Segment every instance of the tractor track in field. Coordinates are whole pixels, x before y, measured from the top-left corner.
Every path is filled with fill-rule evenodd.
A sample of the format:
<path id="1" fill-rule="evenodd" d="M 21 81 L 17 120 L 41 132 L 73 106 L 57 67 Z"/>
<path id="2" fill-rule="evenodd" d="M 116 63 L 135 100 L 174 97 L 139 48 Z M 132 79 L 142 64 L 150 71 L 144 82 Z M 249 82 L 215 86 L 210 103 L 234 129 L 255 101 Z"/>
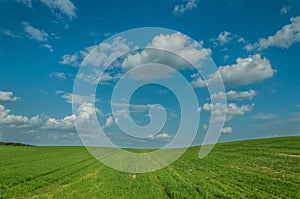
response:
<path id="1" fill-rule="evenodd" d="M 35 180 L 42 177 L 46 176 L 65 169 L 84 162 L 90 160 L 94 158 L 88 158 L 83 160 L 70 164 L 67 165 L 50 171 L 43 173 L 40 174 L 35 176 L 25 178 L 25 179 L 18 181 L 15 182 L 11 184 L 6 188 L 12 188 L 21 184 L 26 183 L 30 181 Z"/>
<path id="2" fill-rule="evenodd" d="M 68 183 L 61 183 L 59 192 L 60 191 L 64 190 L 70 187 L 79 183 L 84 179 L 86 179 L 99 173 L 104 167 L 105 169 L 104 165 L 101 165 L 101 167 L 97 167 L 97 169 L 95 169 L 88 173 L 82 173 L 83 175 L 76 176 L 83 170 L 86 169 L 91 166 L 98 163 L 97 161 L 96 161 L 89 164 L 84 167 L 78 169 L 56 180 L 52 183 L 49 185 L 39 187 L 33 191 L 38 192 L 36 191 L 44 189 L 48 190 L 52 188 L 51 187 L 59 186 L 60 183 L 58 183 L 63 181 L 61 180 L 66 180 L 67 176 L 68 177 L 71 179 L 66 182 Z M 44 192 L 42 194 L 34 193 L 32 197 L 33 198 L 38 198 L 48 196 L 54 193 L 53 192 L 52 190 Z M 71 180 L 74 178 L 74 181 Z"/>
<path id="3" fill-rule="evenodd" d="M 168 198 L 172 199 L 172 195 L 171 194 L 168 190 L 166 186 L 162 183 L 160 179 L 156 174 L 157 173 L 152 174 L 154 175 L 154 179 L 157 181 L 163 192 L 166 196 Z"/>
<path id="4" fill-rule="evenodd" d="M 60 181 L 65 178 L 73 175 L 78 173 L 83 170 L 96 163 L 97 162 L 92 162 L 87 165 L 84 165 L 84 166 L 77 169 L 65 175 L 62 175 L 58 178 L 57 178 L 50 183 L 53 184 Z M 38 190 L 39 189 L 44 187 L 46 186 L 37 186 L 36 188 L 31 190 L 32 191 Z"/>

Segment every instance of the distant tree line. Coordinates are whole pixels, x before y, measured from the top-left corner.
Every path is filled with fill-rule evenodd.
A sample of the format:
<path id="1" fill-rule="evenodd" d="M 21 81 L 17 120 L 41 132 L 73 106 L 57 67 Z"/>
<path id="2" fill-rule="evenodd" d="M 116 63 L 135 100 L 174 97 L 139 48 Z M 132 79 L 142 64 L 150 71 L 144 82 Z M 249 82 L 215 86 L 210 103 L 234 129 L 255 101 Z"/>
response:
<path id="1" fill-rule="evenodd" d="M 21 143 L 9 142 L 8 142 L 0 142 L 0 147 L 1 145 L 10 146 L 35 146 L 33 145 Z"/>

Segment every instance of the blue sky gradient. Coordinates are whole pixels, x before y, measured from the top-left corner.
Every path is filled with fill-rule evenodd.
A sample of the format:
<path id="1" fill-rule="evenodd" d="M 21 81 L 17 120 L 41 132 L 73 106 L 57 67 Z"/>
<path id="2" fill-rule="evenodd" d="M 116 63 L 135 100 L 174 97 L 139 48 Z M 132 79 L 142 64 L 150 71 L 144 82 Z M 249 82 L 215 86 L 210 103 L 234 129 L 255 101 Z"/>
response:
<path id="1" fill-rule="evenodd" d="M 113 35 L 131 29 L 143 27 L 159 27 L 171 29 L 187 35 L 208 50 L 213 61 L 220 70 L 224 80 L 228 104 L 226 121 L 219 141 L 226 141 L 267 137 L 300 135 L 300 61 L 299 57 L 300 47 L 300 2 L 295 0 L 262 1 L 230 0 L 192 0 L 182 1 L 178 0 L 158 1 L 103 1 L 58 0 L 54 1 L 40 0 L 0 0 L 0 141 L 20 142 L 39 145 L 82 145 L 74 126 L 71 100 L 74 82 L 81 63 L 91 47 L 99 44 Z M 120 146 L 134 146 L 141 141 L 141 146 L 163 146 L 174 137 L 180 120 L 180 106 L 174 94 L 164 87 L 156 85 L 145 86 L 136 91 L 130 101 L 133 119 L 139 124 L 146 125 L 149 121 L 147 104 L 160 104 L 166 108 L 168 115 L 167 123 L 161 132 L 143 141 L 123 135 L 117 126 L 109 106 L 112 89 L 116 82 L 109 81 L 98 85 L 95 100 L 99 122 L 109 137 Z M 208 92 L 201 82 L 201 78 L 191 75 L 195 72 L 182 70 L 182 72 L 192 84 L 198 98 L 200 119 L 198 134 L 193 144 L 201 144 L 209 123 L 211 109 L 216 104 L 210 104 Z M 74 97 L 80 102 L 85 101 L 80 96 Z M 114 77 L 119 74 L 115 70 Z M 183 39 L 181 34 L 177 39 Z"/>

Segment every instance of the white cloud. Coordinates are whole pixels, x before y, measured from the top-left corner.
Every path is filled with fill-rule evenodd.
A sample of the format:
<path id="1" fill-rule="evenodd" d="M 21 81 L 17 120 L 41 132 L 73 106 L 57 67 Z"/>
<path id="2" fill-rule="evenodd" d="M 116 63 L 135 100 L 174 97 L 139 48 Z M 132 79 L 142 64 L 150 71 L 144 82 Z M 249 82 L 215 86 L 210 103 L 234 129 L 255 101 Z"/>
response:
<path id="1" fill-rule="evenodd" d="M 160 133 L 162 134 L 159 134 L 148 136 L 149 139 L 153 139 L 164 140 L 165 139 L 170 140 L 171 136 L 169 134 L 165 133 Z"/>
<path id="2" fill-rule="evenodd" d="M 191 77 L 195 79 L 191 82 L 191 84 L 192 86 L 197 88 L 197 87 L 201 88 L 206 86 L 206 82 L 197 74 L 193 74 Z M 213 80 L 209 80 L 207 81 L 211 81 Z"/>
<path id="3" fill-rule="evenodd" d="M 214 38 L 210 40 L 214 43 L 215 46 L 221 45 L 219 46 L 222 46 L 227 43 L 231 41 L 233 38 L 234 40 L 235 35 L 234 37 L 230 32 L 226 31 L 222 31 L 218 36 L 217 38 Z"/>
<path id="4" fill-rule="evenodd" d="M 231 103 L 227 105 L 226 109 L 226 113 L 229 115 L 243 115 L 247 112 L 251 111 L 253 109 L 254 105 L 254 104 L 243 105 L 239 107 L 239 105 L 238 107 L 235 103 Z"/>
<path id="5" fill-rule="evenodd" d="M 243 115 L 247 112 L 251 111 L 254 105 L 255 104 L 251 104 L 239 106 L 237 104 L 233 103 L 228 103 L 230 104 L 226 104 L 226 113 L 230 115 Z M 219 103 L 213 104 L 209 103 L 205 103 L 203 106 L 203 110 L 208 111 L 214 111 L 215 114 L 218 114 L 220 109 L 224 107 L 225 106 Z"/>
<path id="6" fill-rule="evenodd" d="M 148 66 L 148 68 L 138 68 L 135 70 L 130 71 L 129 75 L 127 76 L 131 79 L 134 79 L 140 81 L 148 81 L 156 79 L 166 79 L 172 77 L 172 75 L 173 71 L 169 69 L 162 69 L 160 64 L 151 64 L 151 66 L 149 64 Z M 150 66 L 151 68 L 150 70 L 149 67 Z"/>
<path id="7" fill-rule="evenodd" d="M 28 8 L 32 8 L 32 0 L 15 0 L 15 2 L 21 3 L 28 7 Z"/>
<path id="8" fill-rule="evenodd" d="M 78 114 L 78 115 L 76 119 L 78 119 L 78 121 L 86 121 L 90 119 L 94 114 L 95 116 L 97 112 L 98 113 L 102 114 L 102 113 L 98 108 L 94 107 L 92 103 L 90 103 L 84 102 L 84 104 L 83 102 L 77 110 Z"/>
<path id="9" fill-rule="evenodd" d="M 3 30 L 2 29 L 1 33 L 7 36 L 14 38 L 22 38 L 22 36 L 14 34 L 14 33 L 7 29 Z"/>
<path id="10" fill-rule="evenodd" d="M 1 126 L 3 126 L 5 125 L 12 128 L 19 128 L 31 126 L 35 124 L 36 123 L 37 117 L 33 117 L 29 119 L 28 117 L 24 116 L 17 115 L 11 114 L 10 115 L 11 110 L 5 108 L 4 106 L 0 105 L 0 122 Z"/>
<path id="11" fill-rule="evenodd" d="M 223 92 L 216 93 L 212 95 L 211 96 L 212 101 L 214 99 L 218 99 L 223 98 L 226 93 L 226 96 L 227 100 L 242 100 L 247 99 L 251 100 L 256 94 L 257 93 L 253 90 L 251 89 L 248 91 L 244 91 L 240 92 L 231 90 L 225 93 Z"/>
<path id="12" fill-rule="evenodd" d="M 224 55 L 224 56 L 223 58 L 225 62 L 228 60 L 229 56 L 230 55 Z"/>
<path id="13" fill-rule="evenodd" d="M 66 80 L 66 75 L 62 72 L 54 72 L 52 73 L 48 76 L 53 77 L 64 80 L 65 78 Z"/>
<path id="14" fill-rule="evenodd" d="M 247 85 L 253 83 L 260 82 L 273 76 L 275 72 L 272 68 L 272 67 L 269 60 L 265 58 L 262 58 L 261 55 L 257 54 L 256 55 L 250 56 L 246 58 L 240 58 L 236 59 L 236 64 L 224 66 L 222 66 L 218 68 L 220 72 L 225 83 L 232 85 Z"/>
<path id="15" fill-rule="evenodd" d="M 189 38 L 180 33 L 175 33 L 173 34 L 161 34 L 154 37 L 151 42 L 147 45 L 145 50 L 128 56 L 120 65 L 122 65 L 122 69 L 125 71 L 142 64 L 151 63 L 166 64 L 164 65 L 172 66 L 177 69 L 180 69 L 188 66 L 189 64 L 181 58 L 176 58 L 176 56 L 166 51 L 172 51 L 187 59 L 193 64 L 197 63 L 204 59 L 211 54 L 211 49 L 200 49 L 202 45 L 202 42 L 191 42 Z M 113 61 L 131 50 L 138 48 L 130 44 L 125 39 L 117 37 L 111 42 L 101 43 L 100 45 L 88 47 L 80 51 L 73 54 L 69 54 L 62 56 L 60 64 L 68 64 L 74 66 L 80 66 L 90 65 L 96 67 L 88 74 L 79 74 L 78 78 L 91 83 L 97 83 L 103 71 L 103 66 L 107 66 Z M 101 78 L 101 81 L 106 81 L 115 79 L 121 76 L 118 74 L 110 74 L 105 72 Z M 137 79 L 141 79 L 154 77 L 161 73 L 154 72 L 149 71 L 149 73 L 142 75 L 146 77 L 137 77 Z M 152 48 L 160 49 L 159 51 Z M 119 67 L 119 64 L 114 66 Z"/>
<path id="16" fill-rule="evenodd" d="M 43 129 L 52 130 L 57 130 L 70 131 L 74 130 L 75 126 L 74 125 L 74 121 L 76 118 L 75 114 L 70 116 L 67 116 L 62 119 L 48 118 L 45 123 L 42 127 Z"/>
<path id="17" fill-rule="evenodd" d="M 64 94 L 65 92 L 60 90 L 56 90 L 58 91 L 55 91 L 55 95 Z"/>
<path id="18" fill-rule="evenodd" d="M 54 52 L 54 51 L 51 45 L 49 44 L 43 44 L 42 46 L 48 49 L 49 49 L 50 52 Z"/>
<path id="19" fill-rule="evenodd" d="M 119 57 L 130 50 L 130 48 L 129 44 L 127 44 L 126 40 L 119 37 L 116 37 L 111 43 L 105 42 L 98 45 L 94 45 L 84 48 L 84 49 L 74 53 L 75 54 L 69 54 L 63 55 L 59 63 L 63 65 L 71 65 L 75 67 L 87 65 L 89 64 L 96 67 L 100 67 L 106 66 Z M 103 72 L 98 68 L 97 68 L 99 74 Z M 94 79 L 97 79 L 96 76 L 99 77 L 98 75 L 95 75 Z"/>
<path id="20" fill-rule="evenodd" d="M 234 115 L 243 115 L 248 112 L 252 110 L 254 106 L 254 104 L 243 105 L 239 106 L 237 104 L 233 103 L 226 104 L 226 105 L 219 103 L 211 104 L 213 103 L 205 103 L 202 108 L 206 111 L 209 111 L 216 116 L 215 119 L 216 120 L 211 122 L 222 122 L 222 114 L 225 107 L 226 111 L 226 121 L 228 121 L 232 119 Z"/>
<path id="21" fill-rule="evenodd" d="M 13 92 L 10 92 L 0 91 L 0 102 L 12 102 L 17 100 L 21 98 L 14 96 L 12 95 L 14 95 Z"/>
<path id="22" fill-rule="evenodd" d="M 126 107 L 130 107 L 128 108 L 132 110 L 130 111 L 134 111 L 141 112 L 146 111 L 150 108 L 159 108 L 157 109 L 161 108 L 155 104 L 145 104 L 147 105 L 139 104 L 135 104 L 119 103 L 113 103 L 112 105 L 119 108 L 124 108 L 124 111 Z"/>
<path id="23" fill-rule="evenodd" d="M 233 39 L 231 36 L 231 33 L 226 31 L 224 31 L 220 33 L 217 39 L 220 43 L 220 45 L 223 45 L 229 42 L 229 41 Z"/>
<path id="24" fill-rule="evenodd" d="M 112 116 L 109 116 L 106 120 L 104 127 L 105 128 L 111 127 L 113 123 L 113 121 L 114 121 Z"/>
<path id="25" fill-rule="evenodd" d="M 70 131 L 74 131 L 75 129 L 75 121 L 80 122 L 88 121 L 92 116 L 93 115 L 98 113 L 102 114 L 102 113 L 99 109 L 94 107 L 92 103 L 87 103 L 85 102 L 81 104 L 77 110 L 78 115 L 73 114 L 65 117 L 61 119 L 52 118 L 48 117 L 43 118 L 39 116 L 35 117 L 37 118 L 35 119 L 40 121 L 40 128 L 47 130 L 53 130 Z"/>
<path id="26" fill-rule="evenodd" d="M 286 15 L 290 9 L 290 6 L 283 6 L 280 10 L 280 14 L 282 15 Z"/>
<path id="27" fill-rule="evenodd" d="M 112 106 L 116 108 L 113 109 L 118 110 L 114 112 L 113 111 L 114 119 L 117 123 L 120 119 L 121 118 L 128 119 L 132 116 L 130 114 L 132 113 L 143 114 L 146 116 L 150 116 L 148 111 L 152 108 L 157 109 L 161 109 L 161 106 L 157 106 L 157 104 L 144 104 L 146 105 L 141 104 L 137 104 L 121 103 L 112 103 Z M 169 117 L 177 117 L 177 115 L 174 115 L 174 114 Z M 129 109 L 129 111 L 127 110 Z M 128 106 L 128 109 L 127 108 Z"/>
<path id="28" fill-rule="evenodd" d="M 94 96 L 96 95 L 84 96 L 70 93 L 66 93 L 62 95 L 62 98 L 66 99 L 66 102 L 75 104 L 83 104 L 84 102 L 89 103 L 93 103 L 99 101 L 99 99 Z M 58 94 L 60 94 L 59 92 Z"/>
<path id="29" fill-rule="evenodd" d="M 275 34 L 266 38 L 260 38 L 259 41 L 253 44 L 249 44 L 245 46 L 245 49 L 249 51 L 256 49 L 260 51 L 268 48 L 272 46 L 283 48 L 288 48 L 295 43 L 300 42 L 300 16 L 298 16 L 290 19 L 291 23 L 282 27 L 282 29 L 278 30 Z"/>
<path id="30" fill-rule="evenodd" d="M 236 63 L 231 65 L 221 66 L 218 69 L 222 76 L 223 80 L 225 84 L 230 86 L 243 85 L 247 85 L 255 83 L 258 83 L 270 78 L 274 75 L 276 71 L 272 67 L 269 60 L 265 58 L 258 54 L 256 54 L 251 56 L 251 55 L 246 58 L 240 58 L 236 59 Z M 193 87 L 204 87 L 206 84 L 200 77 L 196 76 L 192 83 Z M 217 81 L 217 74 L 213 73 L 207 81 L 212 84 Z"/>
<path id="31" fill-rule="evenodd" d="M 91 74 L 86 74 L 82 73 L 78 74 L 77 78 L 83 80 L 92 84 L 97 84 L 97 83 L 101 84 L 105 84 L 105 82 L 119 78 L 121 74 L 118 74 L 112 75 L 106 72 L 103 73 L 100 69 L 93 69 Z"/>
<path id="32" fill-rule="evenodd" d="M 18 115 L 11 114 L 9 109 L 6 109 L 4 106 L 0 105 L 0 127 L 7 128 L 12 128 L 12 129 L 16 128 L 21 129 L 19 128 L 25 129 L 27 133 L 31 133 L 38 132 L 41 130 L 49 130 L 68 131 L 73 132 L 75 129 L 75 120 L 78 122 L 83 122 L 89 120 L 91 116 L 98 113 L 103 114 L 100 110 L 96 108 L 90 103 L 84 103 L 77 109 L 78 115 L 73 114 L 65 117 L 61 119 L 52 118 L 45 115 L 38 115 L 30 118 L 26 116 Z"/>
<path id="33" fill-rule="evenodd" d="M 211 49 L 201 49 L 202 43 L 200 42 L 191 42 L 188 37 L 178 32 L 171 34 L 162 34 L 155 36 L 152 40 L 146 47 L 146 49 L 141 52 L 129 56 L 123 61 L 122 67 L 125 71 L 135 67 L 141 65 L 149 63 L 154 63 L 167 65 L 179 70 L 187 67 L 191 65 L 181 58 L 183 57 L 193 64 L 197 64 L 211 54 Z M 146 78 L 148 80 L 152 78 L 157 78 L 157 75 L 169 77 L 169 74 L 160 74 L 156 71 L 147 71 L 148 73 L 142 75 L 146 77 L 134 77 L 139 80 Z M 177 56 L 172 53 L 177 53 L 181 57 L 177 57 Z M 169 51 L 174 52 L 169 54 Z"/>
<path id="34" fill-rule="evenodd" d="M 285 116 L 279 120 L 274 122 L 276 123 L 274 124 L 279 124 L 279 125 L 291 123 L 296 123 L 299 127 L 300 119 L 300 112 L 293 112 L 289 114 L 290 115 Z"/>
<path id="35" fill-rule="evenodd" d="M 96 67 L 101 66 L 107 66 L 113 61 L 118 58 L 125 53 L 129 51 L 130 51 L 130 47 L 126 40 L 126 39 L 119 37 L 115 37 L 111 43 L 106 42 L 100 44 L 96 46 L 92 46 L 85 49 L 86 53 L 83 53 L 84 57 L 88 54 L 90 56 L 86 57 L 86 58 L 82 64 L 83 66 L 89 64 Z"/>
<path id="36" fill-rule="evenodd" d="M 75 18 L 76 16 L 76 8 L 73 3 L 69 0 L 41 0 L 41 2 L 45 5 L 51 10 L 53 14 L 58 15 L 61 13 L 67 16 L 71 19 Z"/>
<path id="37" fill-rule="evenodd" d="M 26 132 L 26 133 L 31 134 L 38 132 L 37 131 L 32 129 L 27 131 Z"/>
<path id="38" fill-rule="evenodd" d="M 80 55 L 81 54 L 76 53 L 72 55 L 63 55 L 60 61 L 59 62 L 60 64 L 65 65 L 71 65 L 75 67 L 75 66 L 79 66 L 80 65 L 79 60 L 82 59 Z"/>
<path id="39" fill-rule="evenodd" d="M 246 41 L 243 37 L 239 37 L 238 40 L 239 43 L 245 43 Z"/>
<path id="40" fill-rule="evenodd" d="M 197 4 L 198 0 L 185 0 L 184 3 L 184 4 L 179 5 L 175 5 L 174 9 L 173 10 L 173 14 L 179 15 L 180 16 L 184 13 L 189 10 L 191 10 L 195 8 L 197 8 Z"/>
<path id="41" fill-rule="evenodd" d="M 30 37 L 30 39 L 32 39 L 38 41 L 38 42 L 47 41 L 47 39 L 49 35 L 45 32 L 42 30 L 40 30 L 32 26 L 28 23 L 24 21 L 22 23 L 24 30 Z"/>
<path id="42" fill-rule="evenodd" d="M 221 132 L 224 133 L 232 133 L 232 127 L 226 127 L 222 128 Z"/>
<path id="43" fill-rule="evenodd" d="M 245 43 L 246 41 L 243 37 L 239 37 L 238 35 L 230 33 L 231 32 L 226 31 L 222 31 L 222 33 L 221 31 L 217 38 L 214 38 L 210 39 L 211 43 L 212 41 L 215 47 L 219 46 L 223 46 L 233 40 L 235 40 L 239 43 Z M 228 49 L 224 48 L 226 49 L 221 49 L 226 51 Z"/>
<path id="44" fill-rule="evenodd" d="M 245 50 L 249 52 L 253 50 L 255 48 L 254 45 L 250 44 L 247 44 L 244 48 Z"/>
<path id="45" fill-rule="evenodd" d="M 256 114 L 254 117 L 256 119 L 268 120 L 269 119 L 273 119 L 277 116 L 274 114 L 266 114 L 261 112 L 261 113 Z"/>
<path id="46" fill-rule="evenodd" d="M 210 49 L 199 49 L 203 42 L 192 42 L 185 36 L 180 33 L 175 33 L 173 34 L 163 34 L 155 36 L 151 42 L 146 47 L 146 49 L 141 52 L 129 56 L 122 62 L 122 69 L 126 71 L 138 65 L 149 63 L 156 63 L 168 65 L 178 69 L 188 66 L 189 64 L 181 58 L 176 58 L 173 54 L 164 51 L 172 51 L 184 57 L 194 64 L 210 55 L 211 51 Z M 82 79 L 91 83 L 97 83 L 102 71 L 101 67 L 106 66 L 119 57 L 130 50 L 132 46 L 126 42 L 126 40 L 119 37 L 117 37 L 110 43 L 102 43 L 97 46 L 91 46 L 72 55 L 64 55 L 59 64 L 69 64 L 73 66 L 86 65 L 88 64 L 97 67 L 89 74 L 79 74 L 78 78 Z M 100 81 L 106 81 L 114 79 L 120 76 L 114 74 L 104 73 Z M 161 73 L 159 73 L 150 71 L 151 74 L 146 73 L 146 77 L 137 77 L 137 79 L 141 79 L 154 77 Z M 162 49 L 160 50 L 156 50 L 152 48 Z M 133 46 L 134 50 L 136 47 Z"/>

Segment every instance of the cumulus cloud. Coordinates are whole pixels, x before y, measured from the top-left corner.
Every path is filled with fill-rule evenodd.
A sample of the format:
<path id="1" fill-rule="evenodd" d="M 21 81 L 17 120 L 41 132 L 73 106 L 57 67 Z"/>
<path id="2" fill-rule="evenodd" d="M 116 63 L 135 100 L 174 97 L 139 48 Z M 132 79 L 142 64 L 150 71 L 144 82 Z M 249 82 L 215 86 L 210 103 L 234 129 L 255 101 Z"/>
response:
<path id="1" fill-rule="evenodd" d="M 233 40 L 235 40 L 240 43 L 245 43 L 245 39 L 235 34 L 233 34 L 227 31 L 223 31 L 217 36 L 219 37 L 210 39 L 211 43 L 212 41 L 215 47 L 218 46 L 223 46 Z"/>
<path id="2" fill-rule="evenodd" d="M 125 38 L 117 37 L 110 43 L 106 42 L 107 43 L 102 43 L 94 47 L 89 47 L 86 52 L 90 54 L 89 55 L 84 61 L 82 64 L 83 66 L 89 64 L 93 66 L 106 66 L 125 53 L 129 51 L 130 51 L 130 47 Z"/>
<path id="3" fill-rule="evenodd" d="M 251 100 L 256 94 L 257 93 L 253 90 L 251 89 L 248 91 L 244 91 L 240 92 L 231 90 L 225 93 L 223 92 L 216 93 L 212 95 L 211 94 L 211 99 L 217 99 L 224 98 L 225 94 L 227 100 L 242 100 L 247 99 Z"/>
<path id="4" fill-rule="evenodd" d="M 230 32 L 226 31 L 222 31 L 218 36 L 217 38 L 214 38 L 210 40 L 213 41 L 214 45 L 217 46 L 219 45 L 222 46 L 227 43 L 231 41 L 234 37 Z"/>
<path id="5" fill-rule="evenodd" d="M 175 56 L 175 55 L 165 51 L 172 51 L 187 59 L 193 64 L 197 63 L 204 59 L 211 54 L 211 49 L 201 49 L 202 42 L 191 42 L 189 38 L 180 33 L 175 33 L 173 34 L 162 34 L 155 36 L 145 49 L 134 54 L 130 55 L 122 60 L 122 63 L 115 64 L 114 66 L 119 67 L 121 64 L 121 70 L 126 71 L 141 64 L 154 63 L 163 64 L 174 67 L 176 69 L 181 69 L 190 65 L 184 60 Z M 68 64 L 74 66 L 83 66 L 90 65 L 96 67 L 88 74 L 79 74 L 78 78 L 91 83 L 97 83 L 101 74 L 103 73 L 103 66 L 107 66 L 121 56 L 128 52 L 137 48 L 131 44 L 127 43 L 125 39 L 117 37 L 111 42 L 102 43 L 96 46 L 91 46 L 73 54 L 64 55 L 61 59 L 60 64 Z M 101 78 L 101 81 L 106 81 L 115 79 L 121 76 L 118 74 L 110 74 L 106 71 Z M 136 79 L 153 78 L 161 73 L 154 72 L 149 71 L 149 73 L 143 75 L 144 77 L 137 76 Z M 161 50 L 155 50 L 154 48 L 159 49 Z"/>
<path id="6" fill-rule="evenodd" d="M 291 23 L 287 25 L 284 26 L 273 35 L 266 38 L 260 38 L 257 43 L 245 45 L 245 50 L 250 51 L 256 49 L 260 51 L 268 48 L 272 46 L 283 48 L 287 49 L 288 48 L 295 43 L 300 42 L 300 16 L 298 16 L 290 19 Z"/>
<path id="7" fill-rule="evenodd" d="M 14 96 L 12 95 L 14 95 L 13 92 L 10 92 L 0 91 L 0 102 L 12 102 L 17 100 L 21 98 Z"/>
<path id="8" fill-rule="evenodd" d="M 75 114 L 70 116 L 67 116 L 62 119 L 48 118 L 45 123 L 42 127 L 43 129 L 52 130 L 56 130 L 71 131 L 75 129 L 74 122 L 74 121 L 76 118 Z"/>
<path id="9" fill-rule="evenodd" d="M 47 41 L 48 36 L 49 36 L 45 31 L 41 30 L 38 29 L 32 26 L 27 22 L 23 21 L 22 23 L 24 30 L 30 37 L 30 39 L 32 39 L 38 41 L 38 42 Z"/>
<path id="10" fill-rule="evenodd" d="M 86 121 L 90 119 L 94 114 L 95 116 L 97 112 L 98 113 L 102 114 L 102 113 L 98 108 L 94 107 L 92 103 L 90 103 L 84 102 L 84 104 L 83 102 L 77 110 L 78 114 L 78 115 L 76 119 L 78 119 L 78 121 Z"/>
<path id="11" fill-rule="evenodd" d="M 98 45 L 89 46 L 82 50 L 73 54 L 68 54 L 63 56 L 59 62 L 60 64 L 65 65 L 71 65 L 75 67 L 90 65 L 95 67 L 89 74 L 83 73 L 78 74 L 78 78 L 90 83 L 95 84 L 99 82 L 99 80 L 103 82 L 115 79 L 119 77 L 117 73 L 112 75 L 107 72 L 103 73 L 104 67 L 110 64 L 118 58 L 130 50 L 130 45 L 126 41 L 126 40 L 119 37 L 116 37 L 111 43 L 107 42 L 102 43 Z M 101 75 L 101 80 L 100 78 Z"/>
<path id="12" fill-rule="evenodd" d="M 257 114 L 252 118 L 257 119 L 268 120 L 269 119 L 273 119 L 277 116 L 274 114 L 266 114 L 261 112 Z"/>
<path id="13" fill-rule="evenodd" d="M 222 117 L 221 117 L 223 112 L 222 111 L 225 107 L 226 113 L 226 121 L 228 121 L 232 119 L 234 115 L 243 115 L 248 112 L 252 110 L 254 106 L 254 104 L 250 104 L 238 106 L 237 104 L 233 103 L 226 104 L 226 105 L 219 103 L 211 104 L 213 103 L 205 103 L 202 108 L 202 109 L 206 111 L 210 111 L 212 115 L 213 114 L 216 115 L 215 119 L 216 120 L 211 122 L 222 122 Z"/>
<path id="14" fill-rule="evenodd" d="M 280 14 L 282 15 L 286 15 L 290 9 L 290 6 L 283 6 L 280 10 Z"/>
<path id="15" fill-rule="evenodd" d="M 94 107 L 92 103 L 87 103 L 85 102 L 81 104 L 77 110 L 78 115 L 73 114 L 65 117 L 61 119 L 52 118 L 46 117 L 43 122 L 41 126 L 42 129 L 51 130 L 71 131 L 75 131 L 75 121 L 78 122 L 84 122 L 89 120 L 92 116 L 98 114 L 96 113 L 102 114 L 102 113 L 98 108 Z"/>
<path id="16" fill-rule="evenodd" d="M 106 120 L 104 127 L 105 128 L 111 127 L 113 123 L 113 121 L 114 121 L 112 116 L 109 116 Z"/>
<path id="17" fill-rule="evenodd" d="M 16 115 L 9 113 L 12 111 L 8 109 L 7 109 L 2 105 L 0 105 L 0 122 L 1 126 L 5 125 L 9 127 L 20 128 L 24 127 L 28 127 L 34 125 L 38 122 L 38 116 L 30 118 L 29 118 L 25 116 Z"/>
<path id="18" fill-rule="evenodd" d="M 272 67 L 269 60 L 265 58 L 258 54 L 254 54 L 256 55 L 251 55 L 246 58 L 240 58 L 236 59 L 236 63 L 231 65 L 222 66 L 218 67 L 218 69 L 222 76 L 223 80 L 225 84 L 230 86 L 243 85 L 247 85 L 255 83 L 258 83 L 270 78 L 274 75 L 276 71 Z M 196 78 L 192 82 L 193 87 L 203 87 L 207 84 L 199 77 L 195 76 Z M 215 72 L 207 81 L 212 84 L 217 81 L 217 75 Z"/>
<path id="19" fill-rule="evenodd" d="M 95 45 L 89 46 L 73 54 L 69 54 L 63 55 L 59 63 L 63 65 L 70 65 L 78 67 L 78 66 L 91 65 L 97 67 L 107 65 L 122 55 L 130 50 L 130 48 L 129 44 L 127 44 L 126 40 L 119 37 L 116 37 L 111 43 L 107 42 L 102 43 L 98 45 Z M 89 55 L 88 57 L 86 56 Z"/>
<path id="20" fill-rule="evenodd" d="M 258 82 L 260 82 L 273 76 L 275 72 L 275 70 L 273 70 L 269 60 L 265 58 L 262 58 L 261 55 L 257 54 L 256 55 L 250 56 L 246 58 L 240 58 L 236 59 L 236 64 L 224 66 L 222 66 L 218 68 L 220 72 L 225 83 L 229 84 L 230 85 L 246 85 Z"/>
<path id="21" fill-rule="evenodd" d="M 232 133 L 232 127 L 226 127 L 222 128 L 221 132 L 224 133 Z"/>
<path id="22" fill-rule="evenodd" d="M 166 140 L 170 140 L 171 136 L 169 134 L 165 133 L 160 133 L 162 134 L 159 134 L 148 136 L 149 139 Z"/>
<path id="23" fill-rule="evenodd" d="M 48 76 L 53 77 L 64 80 L 65 78 L 66 80 L 66 75 L 62 72 L 54 72 L 52 73 Z"/>
<path id="24" fill-rule="evenodd" d="M 191 10 L 195 8 L 197 8 L 197 4 L 198 0 L 185 0 L 183 4 L 177 5 L 176 4 L 173 10 L 173 14 L 181 16 L 184 13 L 189 10 Z"/>
<path id="25" fill-rule="evenodd" d="M 146 47 L 143 51 L 130 55 L 126 58 L 122 64 L 122 68 L 126 71 L 137 66 L 150 63 L 155 63 L 170 66 L 178 70 L 183 69 L 190 66 L 188 62 L 181 58 L 182 56 L 186 59 L 192 64 L 198 64 L 206 58 L 211 54 L 211 50 L 202 48 L 202 42 L 191 42 L 188 37 L 178 32 L 171 34 L 162 34 L 155 36 L 152 40 Z M 170 74 L 161 74 L 156 71 L 147 71 L 147 74 L 141 74 L 145 77 L 137 76 L 133 77 L 139 80 L 155 78 L 159 75 L 163 78 L 164 77 L 169 77 Z M 180 57 L 173 54 L 174 53 L 178 54 Z"/>
<path id="26" fill-rule="evenodd" d="M 0 105 L 0 127 L 11 128 L 23 128 L 28 129 L 27 132 L 32 131 L 30 132 L 35 132 L 39 130 L 39 129 L 48 130 L 72 131 L 74 131 L 75 129 L 74 121 L 81 122 L 87 121 L 95 114 L 103 114 L 100 110 L 94 107 L 92 103 L 82 103 L 77 110 L 78 115 L 73 114 L 60 119 L 53 118 L 45 115 L 38 115 L 30 118 L 26 116 L 11 114 L 11 110 L 7 109 L 2 105 Z"/>
<path id="27" fill-rule="evenodd" d="M 76 53 L 71 55 L 69 54 L 63 55 L 60 61 L 59 62 L 60 64 L 65 65 L 70 65 L 75 67 L 80 66 L 80 61 L 82 61 L 84 57 L 84 56 L 77 52 Z"/>
<path id="28" fill-rule="evenodd" d="M 226 104 L 226 110 L 227 114 L 232 115 L 243 115 L 247 112 L 251 111 L 254 105 L 255 104 L 238 106 L 237 104 L 233 103 L 228 103 L 230 104 Z M 203 106 L 203 110 L 207 111 L 211 111 L 213 110 L 215 114 L 218 114 L 220 107 L 221 109 L 224 105 L 219 103 L 213 104 L 209 103 L 205 103 Z"/>
<path id="29" fill-rule="evenodd" d="M 41 0 L 41 2 L 45 5 L 51 10 L 53 14 L 58 15 L 60 15 L 60 13 L 65 15 L 71 19 L 75 18 L 76 16 L 76 8 L 73 3 L 69 0 Z"/>

